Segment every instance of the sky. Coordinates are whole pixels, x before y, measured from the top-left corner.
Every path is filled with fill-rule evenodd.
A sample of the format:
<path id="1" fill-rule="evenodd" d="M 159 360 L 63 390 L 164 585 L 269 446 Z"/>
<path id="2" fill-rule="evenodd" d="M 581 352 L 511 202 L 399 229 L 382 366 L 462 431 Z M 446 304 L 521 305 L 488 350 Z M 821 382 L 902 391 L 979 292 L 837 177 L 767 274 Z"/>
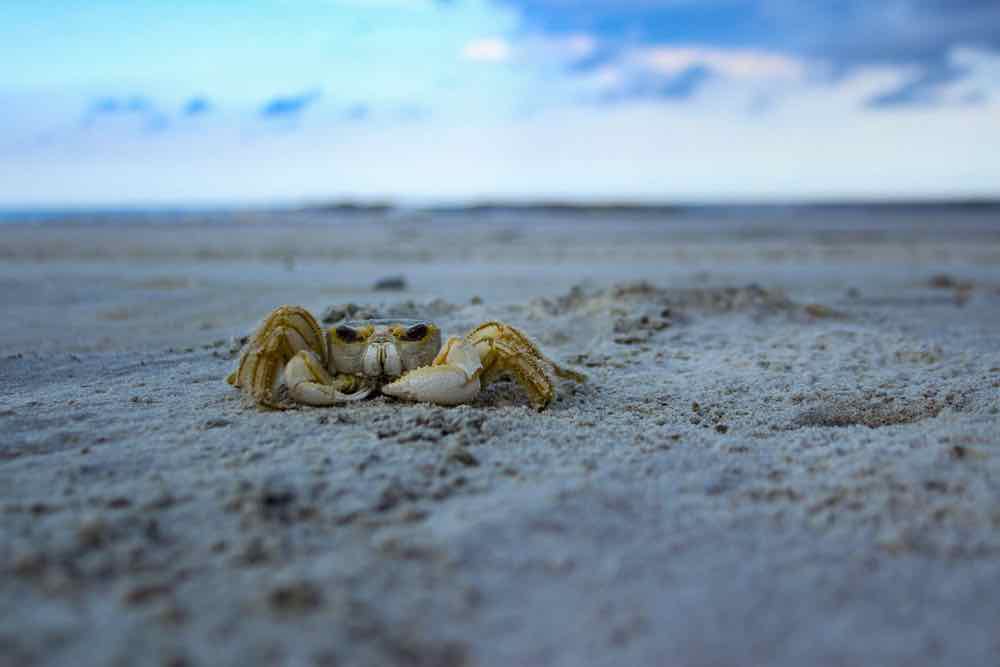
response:
<path id="1" fill-rule="evenodd" d="M 4 0 L 0 5 L 0 207 L 249 205 L 379 199 L 413 203 L 538 199 L 723 202 L 1000 196 L 1000 3 L 995 0 L 187 0 Z"/>

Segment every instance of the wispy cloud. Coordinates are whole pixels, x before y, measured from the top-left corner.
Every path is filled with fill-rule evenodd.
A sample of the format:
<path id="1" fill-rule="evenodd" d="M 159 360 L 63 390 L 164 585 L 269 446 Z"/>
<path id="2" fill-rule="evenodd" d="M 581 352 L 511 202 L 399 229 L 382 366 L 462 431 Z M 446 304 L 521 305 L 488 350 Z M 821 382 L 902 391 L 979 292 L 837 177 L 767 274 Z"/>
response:
<path id="1" fill-rule="evenodd" d="M 314 90 L 291 96 L 280 96 L 272 98 L 261 107 L 259 112 L 262 117 L 269 118 L 282 118 L 297 117 L 320 99 L 320 92 Z"/>
<path id="2" fill-rule="evenodd" d="M 815 62 L 842 76 L 863 67 L 889 65 L 916 68 L 907 84 L 872 100 L 870 106 L 880 108 L 911 104 L 934 104 L 942 100 L 938 89 L 967 75 L 968 71 L 953 66 L 948 60 L 955 48 L 970 47 L 1000 53 L 1000 4 L 993 0 L 894 0 L 890 2 L 855 0 L 821 3 L 781 0 L 746 2 L 739 0 L 645 0 L 639 3 L 608 0 L 494 0 L 517 10 L 530 31 L 559 36 L 586 31 L 602 46 L 597 55 L 579 62 L 575 68 L 581 75 L 625 60 L 643 51 L 650 64 L 676 73 L 699 64 L 724 77 L 770 76 L 793 77 L 801 72 L 801 61 Z"/>
<path id="3" fill-rule="evenodd" d="M 651 71 L 666 74 L 674 74 L 698 66 L 706 67 L 724 76 L 732 78 L 763 79 L 771 78 L 782 79 L 799 79 L 805 71 L 805 65 L 797 59 L 780 54 L 757 50 L 741 49 L 732 49 L 728 50 L 715 48 L 659 46 L 649 48 L 637 49 L 625 58 L 639 64 Z"/>
<path id="4" fill-rule="evenodd" d="M 84 114 L 82 122 L 83 126 L 87 128 L 96 126 L 103 118 L 128 118 L 137 120 L 145 131 L 156 132 L 166 129 L 169 125 L 169 119 L 165 114 L 158 110 L 155 104 L 146 97 L 138 95 L 119 97 L 108 96 L 99 98 L 93 101 Z"/>
<path id="5" fill-rule="evenodd" d="M 509 41 L 499 37 L 490 37 L 473 40 L 467 43 L 463 49 L 462 54 L 465 59 L 472 61 L 495 63 L 504 63 L 510 61 L 513 51 Z"/>
<path id="6" fill-rule="evenodd" d="M 518 10 L 527 23 L 547 32 L 561 33 L 586 31 L 608 40 L 644 44 L 696 42 L 728 46 L 753 46 L 822 57 L 844 63 L 911 63 L 945 60 L 951 48 L 961 45 L 1000 49 L 1000 6 L 993 0 L 898 0 L 879 2 L 868 0 L 839 0 L 835 2 L 803 2 L 799 0 L 762 0 L 754 3 L 741 0 L 644 0 L 638 3 L 614 0 L 494 0 Z"/>
<path id="7" fill-rule="evenodd" d="M 33 186 L 43 198 L 54 184 L 83 196 L 119 197 L 132 182 L 133 195 L 173 192 L 218 196 L 216 183 L 227 178 L 233 195 L 301 194 L 303 186 L 327 192 L 331 182 L 351 192 L 405 188 L 412 197 L 446 192 L 459 196 L 498 191 L 598 192 L 699 193 L 775 194 L 891 189 L 898 192 L 997 190 L 1000 94 L 1000 5 L 994 0 L 334 0 L 306 4 L 264 0 L 228 4 L 186 0 L 184 21 L 176 21 L 174 2 L 96 2 L 84 16 L 64 9 L 70 2 L 7 2 L 0 25 L 0 110 L 0 173 L 25 173 L 18 182 L 0 177 L 0 198 L 16 199 Z M 300 155 L 302 171 L 292 173 L 274 157 Z M 158 25 L 157 31 L 138 34 L 134 25 Z"/>
<path id="8" fill-rule="evenodd" d="M 618 103 L 638 99 L 657 99 L 665 101 L 683 101 L 692 97 L 717 74 L 703 64 L 693 64 L 681 71 L 659 76 L 634 76 L 624 79 L 612 77 L 607 87 L 596 97 L 599 103 Z"/>
<path id="9" fill-rule="evenodd" d="M 207 98 L 198 96 L 190 99 L 184 104 L 181 113 L 185 116 L 196 116 L 208 113 L 212 108 L 212 104 Z"/>
<path id="10" fill-rule="evenodd" d="M 366 120 L 372 115 L 372 110 L 368 104 L 360 103 L 355 103 L 346 109 L 343 114 L 343 119 L 350 121 L 361 121 Z"/>
<path id="11" fill-rule="evenodd" d="M 949 65 L 945 65 L 925 69 L 898 86 L 874 96 L 867 101 L 866 106 L 872 109 L 886 109 L 905 106 L 927 106 L 942 102 L 940 92 L 943 85 L 962 79 L 968 73 L 966 69 Z"/>
<path id="12" fill-rule="evenodd" d="M 869 0 L 843 0 L 837 3 L 804 3 L 791 0 L 767 3 L 766 16 L 782 27 L 797 25 L 800 29 L 792 34 L 791 47 L 803 53 L 825 58 L 836 64 L 847 67 L 868 64 L 906 64 L 927 65 L 946 62 L 954 48 L 964 46 L 1000 50 L 1000 6 L 993 0 L 896 0 L 892 2 L 873 2 Z"/>
<path id="13" fill-rule="evenodd" d="M 638 46 L 624 51 L 596 66 L 572 70 L 583 100 L 605 103 L 624 103 L 629 101 L 658 99 L 675 102 L 691 99 L 711 82 L 739 88 L 751 98 L 759 100 L 763 96 L 770 96 L 777 91 L 802 84 L 809 79 L 809 64 L 793 57 L 751 49 L 726 49 L 684 46 Z M 753 108 L 759 112 L 762 107 L 758 104 Z"/>
<path id="14" fill-rule="evenodd" d="M 928 107 L 945 105 L 962 106 L 976 105 L 988 102 L 992 92 L 1000 90 L 1000 53 L 993 53 L 972 49 L 953 49 L 946 62 L 919 67 L 909 67 L 909 73 L 899 83 L 873 95 L 866 102 L 866 108 L 876 110 L 884 110 L 905 107 Z"/>
<path id="15" fill-rule="evenodd" d="M 595 38 L 585 33 L 576 33 L 564 35 L 549 35 L 538 33 L 510 37 L 493 36 L 474 39 L 466 43 L 462 49 L 461 56 L 466 61 L 489 63 L 512 63 L 542 66 L 573 67 L 594 56 L 599 49 L 599 44 Z"/>
<path id="16" fill-rule="evenodd" d="M 94 101 L 89 110 L 89 114 L 93 116 L 120 114 L 143 114 L 149 112 L 153 106 L 149 100 L 140 96 L 133 96 L 125 98 L 106 97 L 100 98 Z"/>

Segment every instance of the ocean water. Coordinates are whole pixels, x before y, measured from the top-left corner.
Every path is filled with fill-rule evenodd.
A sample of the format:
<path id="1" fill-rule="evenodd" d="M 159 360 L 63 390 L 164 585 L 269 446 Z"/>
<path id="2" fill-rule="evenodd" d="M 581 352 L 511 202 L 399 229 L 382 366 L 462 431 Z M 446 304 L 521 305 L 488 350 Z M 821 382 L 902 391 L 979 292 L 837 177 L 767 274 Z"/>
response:
<path id="1" fill-rule="evenodd" d="M 477 203 L 416 207 L 380 203 L 368 204 L 340 203 L 325 205 L 285 208 L 216 207 L 116 208 L 48 208 L 0 209 L 0 223 L 21 222 L 68 222 L 83 223 L 148 221 L 163 222 L 204 221 L 208 219 L 223 221 L 249 216 L 291 218 L 301 221 L 311 220 L 326 221 L 422 217 L 426 219 L 503 220 L 521 219 L 527 221 L 542 219 L 611 220 L 615 219 L 672 221 L 685 220 L 800 221 L 814 219 L 833 219 L 858 221 L 925 218 L 990 217 L 1000 221 L 1000 198 L 947 201 L 917 201 L 730 204 L 657 204 L 560 202 L 518 203 Z"/>
<path id="2" fill-rule="evenodd" d="M 74 223 L 95 223 L 112 221 L 173 220 L 185 219 L 193 215 L 204 216 L 208 215 L 227 216 L 234 210 L 226 209 L 147 208 L 55 208 L 9 209 L 0 208 L 0 223 L 26 223 L 49 222 Z"/>

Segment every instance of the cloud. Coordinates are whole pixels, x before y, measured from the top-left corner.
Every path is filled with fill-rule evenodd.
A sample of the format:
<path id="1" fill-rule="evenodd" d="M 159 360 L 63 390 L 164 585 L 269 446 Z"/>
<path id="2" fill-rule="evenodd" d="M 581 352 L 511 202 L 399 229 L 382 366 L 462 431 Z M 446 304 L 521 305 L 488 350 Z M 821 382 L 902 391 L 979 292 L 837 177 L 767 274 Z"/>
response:
<path id="1" fill-rule="evenodd" d="M 721 82 L 733 87 L 735 83 L 748 97 L 759 101 L 754 107 L 759 112 L 763 107 L 758 103 L 762 96 L 770 98 L 777 91 L 802 84 L 807 78 L 807 64 L 794 58 L 751 49 L 724 49 L 697 47 L 639 46 L 623 52 L 608 62 L 592 69 L 582 69 L 575 72 L 584 99 L 596 100 L 602 103 L 621 103 L 636 99 L 687 100 L 695 96 L 711 81 Z M 749 103 L 739 102 L 744 108 Z"/>
<path id="2" fill-rule="evenodd" d="M 1000 50 L 1000 5 L 993 0 L 896 0 L 892 2 L 873 2 L 869 0 L 846 0 L 836 3 L 794 3 L 790 0 L 772 1 L 768 5 L 768 16 L 781 26 L 798 25 L 799 29 L 791 42 L 792 47 L 805 54 L 824 58 L 835 64 L 846 67 L 867 64 L 906 64 L 931 65 L 945 63 L 955 47 L 976 47 Z"/>
<path id="3" fill-rule="evenodd" d="M 496 63 L 504 63 L 510 61 L 512 54 L 512 49 L 509 43 L 505 39 L 497 37 L 492 37 L 474 40 L 467 43 L 462 50 L 462 56 L 467 60 L 479 62 Z"/>
<path id="4" fill-rule="evenodd" d="M 204 114 L 211 111 L 212 106 L 210 101 L 203 97 L 193 97 L 185 103 L 182 110 L 182 114 L 186 116 L 195 116 Z"/>
<path id="5" fill-rule="evenodd" d="M 391 118 L 402 123 L 409 123 L 425 121 L 431 118 L 431 113 L 428 107 L 419 104 L 407 103 L 399 106 L 391 111 Z"/>
<path id="6" fill-rule="evenodd" d="M 304 110 L 317 101 L 320 97 L 319 91 L 310 91 L 298 95 L 274 97 L 263 105 L 259 110 L 260 115 L 266 118 L 284 118 L 295 117 L 301 114 Z"/>
<path id="7" fill-rule="evenodd" d="M 968 70 L 964 68 L 950 65 L 936 67 L 926 68 L 900 85 L 872 97 L 866 102 L 866 106 L 871 109 L 885 109 L 904 106 L 926 106 L 941 103 L 941 89 L 944 85 L 961 79 L 967 74 Z"/>
<path id="8" fill-rule="evenodd" d="M 155 105 L 148 99 L 139 95 L 124 97 L 102 97 L 93 101 L 84 114 L 82 123 L 85 128 L 93 127 L 103 119 L 116 117 L 136 119 L 142 124 L 142 128 L 148 132 L 160 132 L 169 126 L 169 118 L 157 109 Z"/>
<path id="9" fill-rule="evenodd" d="M 672 78 L 654 89 L 654 94 L 662 98 L 675 99 L 686 99 L 696 93 L 701 86 L 713 77 L 713 71 L 703 65 L 692 65 Z"/>
<path id="10" fill-rule="evenodd" d="M 674 74 L 699 65 L 710 68 L 722 75 L 733 78 L 764 79 L 768 78 L 785 79 L 798 79 L 804 74 L 805 67 L 802 62 L 794 58 L 778 54 L 752 50 L 727 50 L 711 48 L 662 46 L 637 50 L 629 56 L 650 70 L 667 74 Z"/>
<path id="11" fill-rule="evenodd" d="M 521 63 L 535 65 L 552 65 L 565 68 L 576 68 L 581 63 L 596 56 L 600 46 L 595 38 L 585 33 L 576 33 L 564 35 L 547 35 L 539 33 L 519 36 L 514 40 L 501 37 L 491 37 L 475 39 L 466 43 L 462 48 L 461 57 L 467 61 L 490 63 Z"/>
<path id="12" fill-rule="evenodd" d="M 367 120 L 371 115 L 371 109 L 368 104 L 360 103 L 355 103 L 346 109 L 343 114 L 344 119 L 350 121 L 360 121 Z"/>
<path id="13" fill-rule="evenodd" d="M 145 114 L 152 110 L 153 106 L 149 100 L 140 96 L 133 96 L 124 98 L 108 97 L 103 97 L 96 100 L 92 103 L 87 112 L 88 116 L 93 117 L 104 115 Z"/>
<path id="14" fill-rule="evenodd" d="M 950 51 L 947 62 L 923 67 L 911 67 L 908 75 L 896 84 L 871 96 L 866 102 L 866 108 L 880 110 L 904 107 L 924 107 L 946 105 L 968 106 L 988 103 L 992 93 L 1000 91 L 1000 53 L 961 48 Z"/>
<path id="15" fill-rule="evenodd" d="M 964 45 L 1000 49 L 1000 5 L 994 0 L 839 0 L 835 2 L 804 2 L 796 0 L 631 0 L 494 0 L 518 10 L 527 24 L 548 32 L 588 31 L 604 39 L 643 43 L 702 43 L 733 47 L 763 47 L 811 56 L 821 56 L 845 63 L 911 63 L 945 59 L 952 47 Z"/>
<path id="16" fill-rule="evenodd" d="M 675 72 L 700 64 L 725 77 L 757 76 L 766 70 L 791 77 L 804 61 L 825 66 L 837 79 L 866 66 L 893 65 L 918 68 L 903 87 L 870 102 L 873 107 L 939 103 L 944 99 L 936 90 L 968 74 L 949 62 L 950 54 L 961 46 L 1000 53 L 1000 4 L 994 0 L 839 0 L 835 2 L 804 2 L 797 0 L 632 0 L 493 0 L 518 10 L 528 32 L 561 35 L 583 32 L 593 35 L 602 47 L 572 68 L 580 74 L 619 62 L 636 49 L 647 49 L 650 58 Z"/>
<path id="17" fill-rule="evenodd" d="M 297 95 L 274 97 L 263 105 L 259 111 L 260 116 L 270 119 L 296 119 L 309 107 L 317 102 L 321 96 L 320 91 L 314 90 Z M 331 121 L 350 122 L 360 122 L 372 119 L 377 111 L 369 103 L 360 101 L 346 104 L 327 104 L 330 114 L 327 119 Z"/>
<path id="18" fill-rule="evenodd" d="M 680 101 L 690 99 L 708 82 L 717 75 L 711 69 L 701 64 L 693 64 L 678 72 L 663 76 L 653 76 L 609 77 L 609 87 L 597 97 L 597 102 L 608 104 L 638 99 L 657 99 L 669 101 Z"/>

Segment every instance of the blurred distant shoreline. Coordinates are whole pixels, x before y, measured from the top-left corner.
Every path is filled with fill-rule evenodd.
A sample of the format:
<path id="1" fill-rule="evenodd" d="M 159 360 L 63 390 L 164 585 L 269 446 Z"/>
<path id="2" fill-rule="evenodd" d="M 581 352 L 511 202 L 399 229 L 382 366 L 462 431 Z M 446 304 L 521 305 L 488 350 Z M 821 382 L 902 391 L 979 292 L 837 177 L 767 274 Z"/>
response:
<path id="1" fill-rule="evenodd" d="M 516 216 L 592 217 L 597 218 L 621 217 L 657 219 L 678 218 L 779 218 L 828 214 L 905 216 L 927 214 L 1000 213 L 1000 198 L 967 198 L 963 199 L 814 201 L 778 203 L 655 203 L 620 201 L 595 202 L 568 200 L 511 201 L 487 200 L 453 204 L 407 205 L 381 201 L 360 201 L 348 200 L 279 206 L 125 207 L 0 208 L 0 223 L 33 222 L 134 222 L 146 219 L 161 221 L 196 218 L 244 219 L 248 217 L 341 218 L 349 217 L 382 218 L 418 216 L 484 218 Z"/>

